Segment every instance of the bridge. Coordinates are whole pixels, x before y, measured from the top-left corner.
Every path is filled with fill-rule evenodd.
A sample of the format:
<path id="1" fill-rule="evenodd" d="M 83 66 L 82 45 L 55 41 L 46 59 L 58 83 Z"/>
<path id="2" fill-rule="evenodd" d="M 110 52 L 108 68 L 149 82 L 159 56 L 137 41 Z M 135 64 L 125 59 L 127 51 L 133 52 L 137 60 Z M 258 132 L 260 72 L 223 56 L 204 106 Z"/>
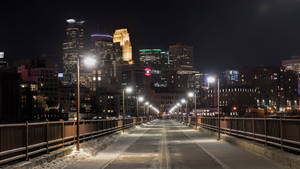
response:
<path id="1" fill-rule="evenodd" d="M 266 158 L 256 155 L 223 140 L 217 140 L 216 136 L 206 134 L 187 125 L 188 121 L 191 126 L 195 125 L 196 119 L 194 118 L 187 119 L 175 116 L 170 119 L 154 119 L 153 117 L 131 118 L 124 121 L 120 120 L 89 120 L 80 122 L 80 141 L 90 140 L 100 136 L 136 126 L 136 128 L 129 130 L 127 134 L 123 134 L 116 138 L 108 147 L 103 150 L 97 150 L 93 156 L 87 156 L 87 158 L 77 159 L 70 162 L 62 161 L 66 164 L 59 164 L 55 162 L 49 164 L 49 168 L 114 168 L 159 168 L 163 169 L 180 168 L 234 169 L 271 168 L 273 169 L 282 168 L 279 164 Z M 47 152 L 51 154 L 51 151 L 71 145 L 76 142 L 76 122 L 71 121 L 69 122 L 60 121 L 58 122 L 26 123 L 18 124 L 0 125 L 0 162 L 3 164 L 20 159 L 27 160 L 35 155 L 39 155 L 43 152 Z M 299 121 L 290 119 L 248 118 L 222 118 L 219 127 L 217 118 L 211 117 L 198 117 L 197 124 L 200 128 L 207 129 L 211 131 L 220 131 L 225 134 L 259 142 L 266 146 L 271 145 L 283 150 L 287 150 L 296 152 L 299 151 L 299 133 L 293 131 L 299 131 Z M 292 128 L 293 132 L 289 132 Z"/>

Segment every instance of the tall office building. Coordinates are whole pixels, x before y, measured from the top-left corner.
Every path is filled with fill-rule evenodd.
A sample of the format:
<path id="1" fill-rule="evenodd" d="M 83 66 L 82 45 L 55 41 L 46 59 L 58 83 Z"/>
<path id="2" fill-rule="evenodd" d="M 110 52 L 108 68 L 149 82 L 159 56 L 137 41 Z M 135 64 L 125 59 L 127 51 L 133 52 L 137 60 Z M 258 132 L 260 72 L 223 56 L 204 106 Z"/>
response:
<path id="1" fill-rule="evenodd" d="M 162 53 L 161 54 L 162 50 L 160 49 L 140 49 L 139 52 L 139 58 L 141 63 L 145 66 L 147 66 L 153 68 L 155 66 L 160 64 Z"/>
<path id="2" fill-rule="evenodd" d="M 113 37 L 113 42 L 116 43 L 120 43 L 120 44 L 122 48 L 122 60 L 129 63 L 129 64 L 133 64 L 132 55 L 132 48 L 130 40 L 130 36 L 126 28 L 122 28 L 124 29 L 119 29 L 115 30 Z"/>
<path id="3" fill-rule="evenodd" d="M 113 38 L 111 35 L 101 34 L 92 34 L 91 36 L 93 53 L 96 55 L 98 63 L 97 64 L 98 66 L 97 71 L 98 71 L 95 75 L 93 79 L 97 80 L 98 77 L 99 81 L 101 78 L 100 86 L 97 87 L 110 87 L 115 84 L 117 84 L 118 80 L 117 73 L 119 72 L 118 68 L 119 68 L 118 64 L 122 58 L 122 49 L 119 43 L 113 43 Z"/>
<path id="4" fill-rule="evenodd" d="M 76 80 L 76 71 L 77 73 L 76 67 L 77 63 L 77 59 L 80 54 L 81 51 L 84 47 L 84 29 L 83 27 L 84 21 L 77 21 L 74 19 L 68 19 L 67 22 L 68 24 L 66 28 L 66 35 L 65 40 L 63 44 L 63 58 L 64 76 L 64 80 L 67 84 L 71 84 L 75 82 Z"/>
<path id="5" fill-rule="evenodd" d="M 194 55 L 193 51 L 193 47 L 191 46 L 184 45 L 180 44 L 175 44 L 177 45 L 173 45 L 169 46 L 170 57 L 173 62 L 174 62 L 174 66 L 177 68 L 179 68 L 183 69 L 188 68 L 188 69 L 193 68 Z"/>

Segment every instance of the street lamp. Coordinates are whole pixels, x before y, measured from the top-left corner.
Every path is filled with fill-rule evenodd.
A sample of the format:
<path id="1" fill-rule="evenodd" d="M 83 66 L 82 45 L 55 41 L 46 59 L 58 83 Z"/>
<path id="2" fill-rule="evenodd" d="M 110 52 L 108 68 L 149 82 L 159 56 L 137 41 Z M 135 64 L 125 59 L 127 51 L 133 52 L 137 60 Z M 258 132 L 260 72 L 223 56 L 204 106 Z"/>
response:
<path id="1" fill-rule="evenodd" d="M 151 114 L 152 105 L 151 103 L 148 107 L 148 112 L 149 116 L 153 114 Z"/>
<path id="2" fill-rule="evenodd" d="M 184 104 L 186 104 L 186 110 L 185 110 L 187 114 L 187 101 L 183 98 L 182 100 L 181 98 L 181 103 Z M 181 114 L 182 114 L 182 122 L 184 122 L 183 110 Z"/>
<path id="3" fill-rule="evenodd" d="M 148 112 L 147 114 L 148 108 L 147 106 L 147 110 L 146 107 L 147 105 L 148 107 L 149 103 L 147 100 L 145 103 L 144 110 L 145 117 L 147 115 L 148 118 Z"/>
<path id="4" fill-rule="evenodd" d="M 220 124 L 220 91 L 219 78 L 214 77 L 210 76 L 212 77 L 208 77 L 207 80 L 208 84 L 210 83 L 214 83 L 216 80 L 217 78 L 217 103 L 218 119 L 218 136 L 217 140 L 220 140 L 220 129 L 221 131 L 220 127 L 221 129 Z"/>
<path id="5" fill-rule="evenodd" d="M 122 94 L 123 92 L 123 120 L 125 120 L 126 111 L 125 108 L 125 93 L 132 93 L 133 89 L 131 86 L 128 86 L 124 89 L 123 90 Z"/>
<path id="6" fill-rule="evenodd" d="M 178 109 L 177 120 L 179 120 L 179 116 L 181 109 L 181 105 L 182 104 L 178 103 L 177 102 L 176 107 L 178 107 Z"/>
<path id="7" fill-rule="evenodd" d="M 84 59 L 83 61 L 84 65 L 85 65 L 89 67 L 95 67 L 96 65 L 96 61 L 94 57 L 90 56 L 89 56 L 85 58 Z"/>
<path id="8" fill-rule="evenodd" d="M 80 119 L 80 56 L 78 56 L 77 59 L 77 115 L 77 124 L 76 129 L 77 127 L 76 138 L 77 136 L 76 147 L 77 151 L 81 150 L 80 149 L 79 142 L 80 142 L 79 138 L 80 139 L 79 125 Z M 96 57 L 90 56 L 86 56 L 83 61 L 84 65 L 91 67 L 95 66 L 96 62 L 97 62 L 95 58 Z"/>
<path id="9" fill-rule="evenodd" d="M 138 96 L 136 100 L 136 115 L 138 119 L 138 114 L 139 110 L 138 112 L 139 106 L 139 104 L 137 103 L 141 102 L 141 104 L 144 100 L 144 97 L 142 96 Z"/>
<path id="10" fill-rule="evenodd" d="M 189 98 L 193 98 L 194 96 L 194 111 L 196 120 L 195 127 L 197 131 L 198 116 L 197 111 L 196 94 L 195 92 L 194 92 L 188 92 L 188 96 Z"/>

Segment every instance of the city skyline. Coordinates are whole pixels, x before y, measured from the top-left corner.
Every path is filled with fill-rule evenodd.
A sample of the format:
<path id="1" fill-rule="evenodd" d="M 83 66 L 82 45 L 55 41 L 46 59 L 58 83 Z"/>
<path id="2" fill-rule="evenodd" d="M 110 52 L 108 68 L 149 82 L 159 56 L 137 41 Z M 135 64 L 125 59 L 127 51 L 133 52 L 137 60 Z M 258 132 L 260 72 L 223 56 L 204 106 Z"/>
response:
<path id="1" fill-rule="evenodd" d="M 0 13 L 4 25 L 0 34 L 1 38 L 0 43 L 1 51 L 5 52 L 7 57 L 11 61 L 28 57 L 37 57 L 43 54 L 47 54 L 56 58 L 60 58 L 62 54 L 62 44 L 64 37 L 65 20 L 69 18 L 81 19 L 86 21 L 87 35 L 94 33 L 107 33 L 112 35 L 115 29 L 126 27 L 131 35 L 134 56 L 138 56 L 138 50 L 144 48 L 159 48 L 166 49 L 170 45 L 180 43 L 194 46 L 195 60 L 195 65 L 202 70 L 208 70 L 232 68 L 239 66 L 264 66 L 273 65 L 277 66 L 281 64 L 281 60 L 289 58 L 293 55 L 299 55 L 300 46 L 299 25 L 296 20 L 300 14 L 297 10 L 300 4 L 297 0 L 290 0 L 286 2 L 276 1 L 264 1 L 224 2 L 219 1 L 180 3 L 180 1 L 164 2 L 147 4 L 121 2 L 112 3 L 108 2 L 102 3 L 70 3 L 66 1 L 59 3 L 25 2 L 22 7 L 22 2 L 18 5 L 8 4 Z"/>
<path id="2" fill-rule="evenodd" d="M 2 3 L 0 10 L 1 25 L 0 30 L 0 168 L 64 168 L 68 169 L 77 168 L 158 168 L 162 169 L 187 168 L 225 169 L 230 168 L 299 168 L 300 136 L 300 66 L 300 0 L 237 0 L 183 1 L 177 0 L 155 1 L 68 1 L 33 1 L 27 1 Z"/>

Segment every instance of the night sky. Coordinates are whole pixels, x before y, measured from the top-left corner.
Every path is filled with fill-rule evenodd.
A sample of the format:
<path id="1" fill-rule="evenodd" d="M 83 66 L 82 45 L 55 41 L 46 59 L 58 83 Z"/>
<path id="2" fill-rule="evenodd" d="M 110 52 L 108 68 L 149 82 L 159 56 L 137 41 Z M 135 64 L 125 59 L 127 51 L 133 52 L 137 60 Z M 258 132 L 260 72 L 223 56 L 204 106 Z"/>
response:
<path id="1" fill-rule="evenodd" d="M 10 4 L 1 4 L 0 11 L 1 24 L 0 29 L 0 49 L 5 51 L 10 61 L 30 57 L 37 57 L 44 53 L 55 58 L 60 58 L 62 54 L 62 43 L 64 36 L 65 20 L 69 18 L 81 19 L 86 21 L 86 33 L 107 33 L 112 34 L 115 28 L 128 27 L 135 52 L 140 48 L 162 48 L 167 49 L 168 45 L 178 42 L 195 46 L 196 66 L 202 70 L 226 69 L 244 66 L 267 66 L 272 65 L 279 66 L 282 59 L 286 59 L 293 55 L 300 55 L 300 0 L 208 0 L 182 1 L 174 0 L 168 1 L 162 0 L 158 1 L 152 0 L 135 2 L 127 0 L 121 1 L 83 1 L 79 2 L 71 1 L 41 1 L 10 1 Z"/>

